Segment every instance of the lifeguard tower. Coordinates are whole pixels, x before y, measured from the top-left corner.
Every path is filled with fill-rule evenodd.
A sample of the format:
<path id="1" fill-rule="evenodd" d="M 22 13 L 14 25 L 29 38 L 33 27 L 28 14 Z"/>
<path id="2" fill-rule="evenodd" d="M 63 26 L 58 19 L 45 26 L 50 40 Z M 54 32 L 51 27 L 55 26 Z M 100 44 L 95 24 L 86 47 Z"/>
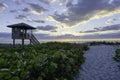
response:
<path id="1" fill-rule="evenodd" d="M 17 24 L 9 25 L 6 27 L 12 28 L 12 33 L 13 45 L 15 45 L 15 40 L 17 39 L 21 39 L 22 41 L 22 45 L 24 45 L 24 41 L 25 39 L 29 39 L 30 40 L 30 44 L 39 44 L 39 42 L 35 36 L 33 34 L 33 30 L 37 29 L 27 24 L 23 23 L 19 23 Z"/>

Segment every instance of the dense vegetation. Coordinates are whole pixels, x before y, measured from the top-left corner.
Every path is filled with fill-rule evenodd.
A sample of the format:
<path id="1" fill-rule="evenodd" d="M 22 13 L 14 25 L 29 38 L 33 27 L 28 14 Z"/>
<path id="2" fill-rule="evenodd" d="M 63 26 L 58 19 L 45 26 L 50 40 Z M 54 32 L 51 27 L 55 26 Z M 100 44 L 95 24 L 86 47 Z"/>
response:
<path id="1" fill-rule="evenodd" d="M 120 49 L 117 49 L 116 52 L 115 56 L 113 58 L 115 61 L 120 62 Z"/>
<path id="2" fill-rule="evenodd" d="M 0 46 L 0 80 L 74 80 L 74 77 L 78 74 L 79 70 L 79 69 L 81 65 L 84 61 L 84 59 L 83 55 L 88 48 L 86 45 L 75 44 L 65 43 L 59 43 L 55 42 L 53 43 L 44 43 L 39 45 L 29 46 L 31 45 L 23 46 L 18 46 L 14 47 L 10 46 Z"/>
<path id="3" fill-rule="evenodd" d="M 120 63 L 120 49 L 117 49 L 116 52 L 115 56 L 113 58 L 115 61 Z M 120 65 L 118 65 L 118 66 L 120 70 Z"/>
<path id="4" fill-rule="evenodd" d="M 103 41 L 97 42 L 99 41 L 93 41 L 95 42 L 90 42 L 91 47 L 93 45 L 99 45 L 103 44 L 108 45 L 120 45 L 120 42 L 109 42 Z"/>

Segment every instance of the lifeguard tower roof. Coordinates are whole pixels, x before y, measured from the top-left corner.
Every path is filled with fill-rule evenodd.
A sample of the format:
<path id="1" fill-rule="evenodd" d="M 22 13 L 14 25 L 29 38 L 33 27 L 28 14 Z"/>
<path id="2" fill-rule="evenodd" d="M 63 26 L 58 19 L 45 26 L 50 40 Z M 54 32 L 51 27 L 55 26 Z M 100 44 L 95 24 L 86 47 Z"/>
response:
<path id="1" fill-rule="evenodd" d="M 23 23 L 17 23 L 19 24 L 8 25 L 7 27 L 11 28 L 15 28 L 26 29 L 37 29 L 27 24 Z"/>

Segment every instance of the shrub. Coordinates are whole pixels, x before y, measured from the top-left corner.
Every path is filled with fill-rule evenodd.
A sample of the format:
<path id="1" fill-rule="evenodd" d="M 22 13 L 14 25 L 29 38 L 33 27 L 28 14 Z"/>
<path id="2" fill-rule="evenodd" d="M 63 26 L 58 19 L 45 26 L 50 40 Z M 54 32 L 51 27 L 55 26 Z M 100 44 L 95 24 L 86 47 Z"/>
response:
<path id="1" fill-rule="evenodd" d="M 115 61 L 120 62 L 120 49 L 118 49 L 114 52 L 116 52 L 115 56 L 113 58 Z"/>
<path id="2" fill-rule="evenodd" d="M 75 44 L 65 43 L 60 43 L 54 42 L 56 43 L 45 43 L 40 45 L 26 46 L 18 46 L 14 48 L 12 47 L 0 47 L 0 80 L 74 80 L 74 77 L 78 74 L 79 70 L 79 69 L 81 65 L 84 61 L 85 60 L 83 56 L 83 55 L 88 48 L 86 45 Z"/>

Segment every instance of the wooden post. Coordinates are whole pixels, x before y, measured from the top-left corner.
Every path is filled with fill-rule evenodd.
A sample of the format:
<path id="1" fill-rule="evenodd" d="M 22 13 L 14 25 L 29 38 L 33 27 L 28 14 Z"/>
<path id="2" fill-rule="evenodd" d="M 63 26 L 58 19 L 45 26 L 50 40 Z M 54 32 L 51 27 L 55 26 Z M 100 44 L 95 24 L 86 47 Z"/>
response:
<path id="1" fill-rule="evenodd" d="M 24 32 L 24 36 L 26 39 L 27 34 L 27 30 L 25 28 Z"/>
<path id="2" fill-rule="evenodd" d="M 30 41 L 30 46 L 32 42 L 31 43 L 31 38 Z"/>
<path id="3" fill-rule="evenodd" d="M 22 45 L 24 45 L 24 39 L 22 39 Z"/>
<path id="4" fill-rule="evenodd" d="M 31 28 L 31 36 L 33 32 Z"/>
<path id="5" fill-rule="evenodd" d="M 13 39 L 13 46 L 15 46 L 15 39 Z"/>
<path id="6" fill-rule="evenodd" d="M 30 39 L 30 45 L 32 44 L 32 40 L 31 42 L 32 36 L 32 30 L 31 28 Z"/>

